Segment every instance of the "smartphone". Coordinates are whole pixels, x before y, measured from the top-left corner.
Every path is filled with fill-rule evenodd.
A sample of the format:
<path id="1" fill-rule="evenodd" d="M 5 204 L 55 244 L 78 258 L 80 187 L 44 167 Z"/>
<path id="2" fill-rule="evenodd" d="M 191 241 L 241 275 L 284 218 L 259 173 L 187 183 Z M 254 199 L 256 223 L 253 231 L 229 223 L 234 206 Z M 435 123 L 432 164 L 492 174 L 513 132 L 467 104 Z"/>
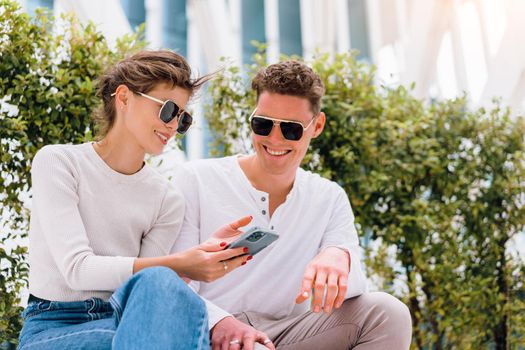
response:
<path id="1" fill-rule="evenodd" d="M 238 239 L 231 243 L 228 248 L 247 247 L 249 252 L 246 254 L 254 255 L 268 246 L 280 237 L 276 232 L 256 226 L 251 228 L 240 236 Z"/>

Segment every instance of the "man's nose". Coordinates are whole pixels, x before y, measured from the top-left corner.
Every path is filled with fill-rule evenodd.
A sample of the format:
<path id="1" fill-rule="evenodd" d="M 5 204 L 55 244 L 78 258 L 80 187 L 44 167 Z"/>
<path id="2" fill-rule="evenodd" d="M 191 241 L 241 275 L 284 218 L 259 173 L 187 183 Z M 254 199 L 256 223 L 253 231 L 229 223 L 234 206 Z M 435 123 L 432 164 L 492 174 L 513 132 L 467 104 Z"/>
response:
<path id="1" fill-rule="evenodd" d="M 272 129 L 269 134 L 268 137 L 269 138 L 274 139 L 272 140 L 280 141 L 284 139 L 284 137 L 282 134 L 279 122 L 274 122 Z"/>

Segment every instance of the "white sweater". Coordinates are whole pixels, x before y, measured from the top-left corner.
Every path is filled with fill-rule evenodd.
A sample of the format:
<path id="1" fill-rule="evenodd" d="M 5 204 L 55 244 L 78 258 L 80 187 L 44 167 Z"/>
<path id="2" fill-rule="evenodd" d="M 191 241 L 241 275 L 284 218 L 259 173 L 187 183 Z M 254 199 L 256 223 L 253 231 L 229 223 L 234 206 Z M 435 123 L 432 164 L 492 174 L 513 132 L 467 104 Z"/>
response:
<path id="1" fill-rule="evenodd" d="M 41 298 L 57 301 L 81 301 L 95 296 L 107 301 L 115 289 L 119 288 L 132 274 L 133 264 L 135 257 L 148 257 L 168 254 L 177 237 L 184 214 L 184 198 L 169 183 L 166 179 L 146 165 L 138 172 L 132 175 L 124 175 L 113 170 L 98 156 L 91 143 L 76 145 L 53 145 L 42 148 L 34 158 L 32 166 L 33 198 L 29 237 L 29 260 L 30 264 L 29 293 Z"/>

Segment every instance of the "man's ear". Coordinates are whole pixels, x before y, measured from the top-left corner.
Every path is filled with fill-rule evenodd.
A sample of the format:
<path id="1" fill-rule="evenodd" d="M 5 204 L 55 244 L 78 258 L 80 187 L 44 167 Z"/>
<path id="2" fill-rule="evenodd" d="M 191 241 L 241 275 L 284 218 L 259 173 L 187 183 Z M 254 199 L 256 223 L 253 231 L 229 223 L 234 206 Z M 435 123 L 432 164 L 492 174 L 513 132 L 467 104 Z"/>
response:
<path id="1" fill-rule="evenodd" d="M 314 125 L 314 132 L 312 138 L 317 138 L 322 132 L 324 128 L 326 121 L 326 117 L 324 112 L 320 112 L 318 116 L 315 118 Z"/>

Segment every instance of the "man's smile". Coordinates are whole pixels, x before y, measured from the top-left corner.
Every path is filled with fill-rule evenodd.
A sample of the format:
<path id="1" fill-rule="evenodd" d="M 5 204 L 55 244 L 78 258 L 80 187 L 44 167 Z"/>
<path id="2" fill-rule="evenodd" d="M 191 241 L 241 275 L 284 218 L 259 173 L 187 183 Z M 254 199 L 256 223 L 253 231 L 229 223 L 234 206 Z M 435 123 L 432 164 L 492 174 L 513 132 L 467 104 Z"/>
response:
<path id="1" fill-rule="evenodd" d="M 282 156 L 287 154 L 291 152 L 291 150 L 279 150 L 271 148 L 267 146 L 263 146 L 267 153 L 273 156 Z"/>

